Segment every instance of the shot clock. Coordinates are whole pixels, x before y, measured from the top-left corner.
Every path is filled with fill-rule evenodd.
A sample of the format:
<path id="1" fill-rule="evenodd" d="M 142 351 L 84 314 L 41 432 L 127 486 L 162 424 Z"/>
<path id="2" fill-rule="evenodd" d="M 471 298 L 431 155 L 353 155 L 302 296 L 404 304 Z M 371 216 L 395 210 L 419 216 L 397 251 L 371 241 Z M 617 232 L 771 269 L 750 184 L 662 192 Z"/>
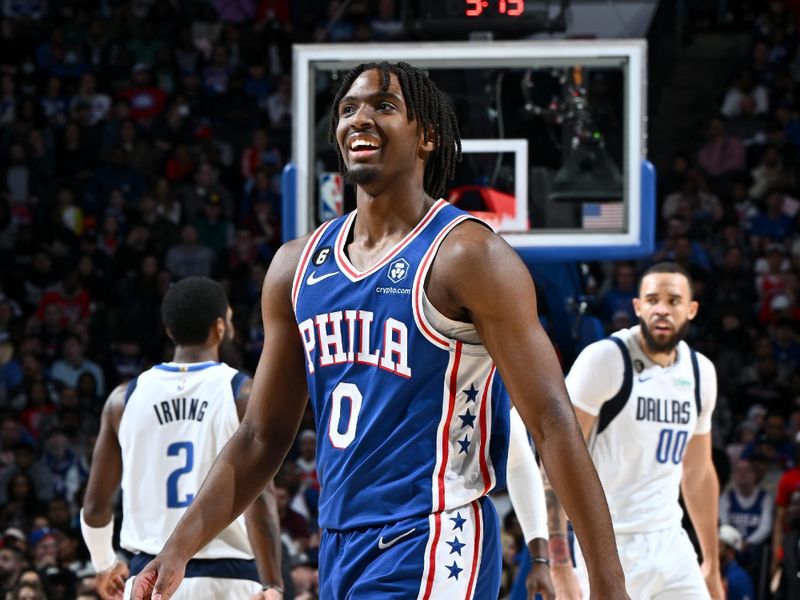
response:
<path id="1" fill-rule="evenodd" d="M 525 11 L 525 0 L 495 0 L 490 2 L 489 0 L 464 0 L 464 15 L 468 17 L 480 17 L 485 13 L 488 15 L 498 16 L 516 17 L 523 16 Z"/>
<path id="2" fill-rule="evenodd" d="M 407 21 L 411 26 L 410 30 L 425 33 L 466 33 L 478 31 L 487 31 L 499 34 L 515 34 L 519 36 L 545 31 L 562 31 L 564 27 L 564 10 L 566 0 L 407 0 L 406 6 L 410 9 L 405 15 L 412 17 Z"/>

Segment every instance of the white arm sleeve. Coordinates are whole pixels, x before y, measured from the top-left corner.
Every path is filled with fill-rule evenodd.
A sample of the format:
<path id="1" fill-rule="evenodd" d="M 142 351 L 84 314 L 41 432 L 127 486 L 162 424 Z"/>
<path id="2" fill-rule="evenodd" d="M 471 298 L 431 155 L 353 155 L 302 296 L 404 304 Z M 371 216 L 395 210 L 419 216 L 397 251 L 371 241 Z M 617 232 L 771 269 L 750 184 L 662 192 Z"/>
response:
<path id="1" fill-rule="evenodd" d="M 547 513 L 542 476 L 529 443 L 525 426 L 516 409 L 512 407 L 510 415 L 510 435 L 507 468 L 507 486 L 511 502 L 527 543 L 537 538 L 548 539 Z"/>
<path id="2" fill-rule="evenodd" d="M 616 343 L 610 340 L 601 340 L 586 347 L 577 358 L 566 378 L 566 385 L 573 405 L 593 416 L 599 415 L 602 405 L 618 393 L 623 383 L 624 367 L 623 355 Z"/>
<path id="3" fill-rule="evenodd" d="M 712 424 L 711 420 L 713 411 L 715 407 L 717 398 L 717 381 L 715 368 L 712 362 L 702 354 L 697 353 L 700 381 L 701 411 L 695 428 L 694 435 L 700 435 L 710 432 Z"/>

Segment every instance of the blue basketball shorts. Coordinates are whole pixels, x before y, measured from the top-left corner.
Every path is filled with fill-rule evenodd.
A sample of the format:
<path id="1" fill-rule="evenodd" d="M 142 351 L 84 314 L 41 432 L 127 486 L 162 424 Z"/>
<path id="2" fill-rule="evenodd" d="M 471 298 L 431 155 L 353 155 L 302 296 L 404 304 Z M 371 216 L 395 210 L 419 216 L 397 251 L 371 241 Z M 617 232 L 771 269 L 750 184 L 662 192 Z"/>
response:
<path id="1" fill-rule="evenodd" d="M 442 600 L 495 600 L 499 594 L 502 564 L 499 519 L 492 503 L 487 497 L 461 507 L 423 517 L 410 518 L 383 526 L 345 530 L 324 530 L 322 534 L 319 561 L 320 598 L 327 600 L 389 600 L 393 599 Z"/>

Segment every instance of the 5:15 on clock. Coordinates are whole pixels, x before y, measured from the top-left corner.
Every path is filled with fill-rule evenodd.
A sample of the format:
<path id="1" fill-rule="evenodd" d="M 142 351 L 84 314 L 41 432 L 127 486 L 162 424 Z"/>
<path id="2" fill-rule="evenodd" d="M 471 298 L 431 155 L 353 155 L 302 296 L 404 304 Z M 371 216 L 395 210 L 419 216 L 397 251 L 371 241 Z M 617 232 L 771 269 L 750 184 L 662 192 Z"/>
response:
<path id="1" fill-rule="evenodd" d="M 485 13 L 483 12 L 514 17 L 522 15 L 525 9 L 525 4 L 524 0 L 464 0 L 465 7 L 464 14 L 469 17 L 477 17 Z"/>

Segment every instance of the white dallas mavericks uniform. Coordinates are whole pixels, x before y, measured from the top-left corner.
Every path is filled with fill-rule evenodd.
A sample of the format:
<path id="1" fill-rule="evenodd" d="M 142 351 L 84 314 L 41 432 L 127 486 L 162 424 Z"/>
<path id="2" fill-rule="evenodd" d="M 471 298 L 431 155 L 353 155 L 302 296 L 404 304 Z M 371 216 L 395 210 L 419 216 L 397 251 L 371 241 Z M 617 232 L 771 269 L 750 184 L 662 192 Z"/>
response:
<path id="1" fill-rule="evenodd" d="M 189 364 L 168 363 L 157 365 L 129 383 L 118 435 L 123 459 L 122 490 L 123 496 L 122 547 L 134 554 L 131 563 L 131 577 L 127 583 L 125 597 L 129 598 L 133 578 L 161 549 L 195 496 L 220 451 L 239 426 L 235 397 L 246 376 L 223 363 L 205 362 Z M 187 567 L 186 577 L 173 598 L 199 600 L 248 599 L 261 588 L 243 518 L 241 516 L 194 556 Z"/>
<path id="2" fill-rule="evenodd" d="M 598 418 L 587 443 L 607 498 L 629 595 L 633 600 L 689 600 L 709 598 L 694 549 L 681 525 L 682 511 L 678 502 L 683 456 L 691 436 L 709 433 L 716 398 L 717 384 L 714 366 L 706 357 L 694 351 L 684 341 L 678 344 L 676 362 L 666 368 L 652 362 L 643 352 L 639 344 L 639 329 L 637 325 L 584 348 L 568 374 L 566 384 L 574 406 Z M 585 564 L 576 544 L 576 564 L 584 594 L 588 599 L 588 579 Z"/>

